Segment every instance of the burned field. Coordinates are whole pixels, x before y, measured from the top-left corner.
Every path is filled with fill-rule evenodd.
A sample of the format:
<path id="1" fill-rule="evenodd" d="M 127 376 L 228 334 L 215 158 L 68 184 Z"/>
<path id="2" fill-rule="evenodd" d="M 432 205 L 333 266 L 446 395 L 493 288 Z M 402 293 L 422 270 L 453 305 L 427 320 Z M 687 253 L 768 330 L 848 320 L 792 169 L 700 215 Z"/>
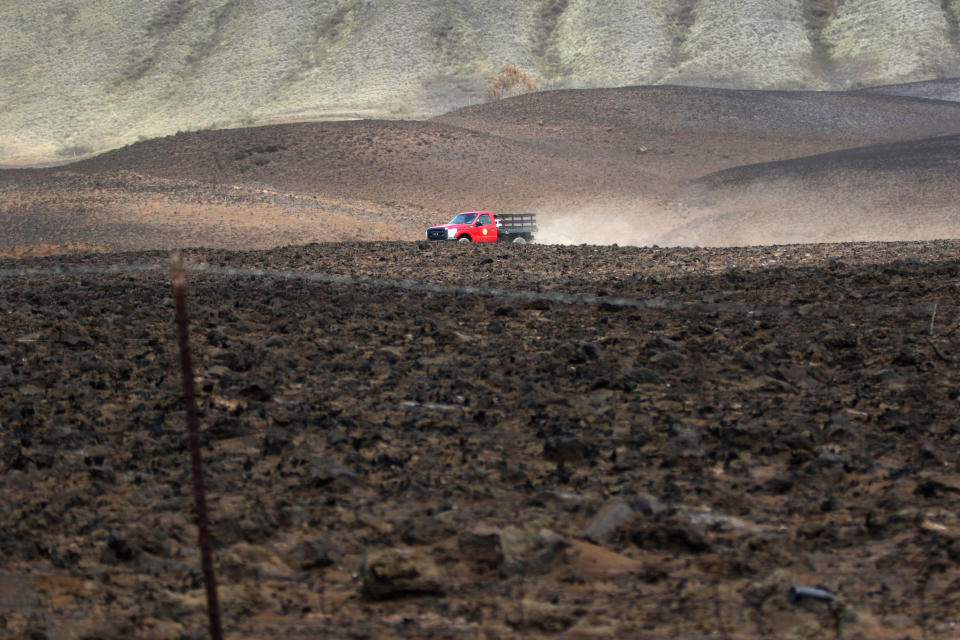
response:
<path id="1" fill-rule="evenodd" d="M 353 243 L 312 245 L 254 252 L 189 251 L 188 289 L 208 484 L 226 637 L 481 638 L 513 637 L 955 638 L 960 598 L 960 480 L 957 475 L 960 242 L 699 249 Z M 168 271 L 131 266 L 164 263 L 167 255 L 157 252 L 3 260 L 0 282 L 0 515 L 0 633 L 12 638 L 202 638 L 205 624 Z M 789 598 L 791 587 L 817 587 L 834 599 Z"/>

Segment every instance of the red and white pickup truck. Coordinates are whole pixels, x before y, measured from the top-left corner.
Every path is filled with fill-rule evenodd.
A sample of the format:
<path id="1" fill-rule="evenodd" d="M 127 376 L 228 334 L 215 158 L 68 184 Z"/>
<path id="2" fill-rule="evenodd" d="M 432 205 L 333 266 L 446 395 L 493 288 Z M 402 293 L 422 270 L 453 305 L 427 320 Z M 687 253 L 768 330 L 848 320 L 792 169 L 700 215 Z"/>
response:
<path id="1" fill-rule="evenodd" d="M 533 241 L 533 235 L 537 230 L 535 213 L 495 214 L 489 211 L 460 212 L 447 224 L 430 227 L 427 231 L 427 240 L 450 240 L 462 242 L 504 242 L 525 243 Z"/>

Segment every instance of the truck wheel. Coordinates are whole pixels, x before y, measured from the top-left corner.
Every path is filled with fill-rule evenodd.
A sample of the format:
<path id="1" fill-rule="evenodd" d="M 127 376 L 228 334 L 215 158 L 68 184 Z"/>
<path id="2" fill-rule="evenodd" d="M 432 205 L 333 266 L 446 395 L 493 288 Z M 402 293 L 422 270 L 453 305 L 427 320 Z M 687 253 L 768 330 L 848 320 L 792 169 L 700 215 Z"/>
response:
<path id="1" fill-rule="evenodd" d="M 468 243 L 472 242 L 472 240 L 469 236 L 465 235 L 458 237 L 458 242 L 463 243 Z"/>
<path id="2" fill-rule="evenodd" d="M 516 236 L 512 241 L 513 243 L 518 244 L 527 244 L 527 239 L 522 236 Z"/>

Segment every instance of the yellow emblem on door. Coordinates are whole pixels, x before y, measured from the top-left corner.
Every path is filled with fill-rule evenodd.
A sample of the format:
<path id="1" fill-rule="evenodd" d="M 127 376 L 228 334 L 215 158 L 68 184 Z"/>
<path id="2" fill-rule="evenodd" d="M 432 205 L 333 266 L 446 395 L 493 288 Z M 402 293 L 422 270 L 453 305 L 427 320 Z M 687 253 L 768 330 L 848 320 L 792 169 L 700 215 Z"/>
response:
<path id="1" fill-rule="evenodd" d="M 482 231 L 483 235 L 488 235 L 488 229 L 484 228 Z"/>

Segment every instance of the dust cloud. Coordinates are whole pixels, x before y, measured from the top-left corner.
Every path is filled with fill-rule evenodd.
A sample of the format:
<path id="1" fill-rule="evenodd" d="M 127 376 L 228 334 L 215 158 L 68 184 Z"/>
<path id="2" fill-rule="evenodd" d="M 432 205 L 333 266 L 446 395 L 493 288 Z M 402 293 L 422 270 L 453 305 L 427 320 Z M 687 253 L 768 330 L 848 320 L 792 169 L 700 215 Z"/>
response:
<path id="1" fill-rule="evenodd" d="M 943 185 L 884 185 L 883 176 L 872 175 L 804 185 L 779 181 L 742 187 L 734 192 L 715 193 L 708 199 L 694 199 L 669 203 L 632 201 L 598 203 L 585 206 L 543 207 L 539 209 L 537 242 L 541 244 L 702 247 L 719 247 L 875 241 L 917 241 L 959 237 L 960 223 L 954 205 L 945 196 L 955 190 Z"/>
<path id="2" fill-rule="evenodd" d="M 709 216 L 709 212 L 667 203 L 630 201 L 626 202 L 609 202 L 573 207 L 569 206 L 543 207 L 538 214 L 538 232 L 536 236 L 537 243 L 575 245 L 583 244 L 600 245 L 641 246 L 679 244 L 669 241 L 669 234 L 678 229 L 688 227 L 698 219 Z"/>

